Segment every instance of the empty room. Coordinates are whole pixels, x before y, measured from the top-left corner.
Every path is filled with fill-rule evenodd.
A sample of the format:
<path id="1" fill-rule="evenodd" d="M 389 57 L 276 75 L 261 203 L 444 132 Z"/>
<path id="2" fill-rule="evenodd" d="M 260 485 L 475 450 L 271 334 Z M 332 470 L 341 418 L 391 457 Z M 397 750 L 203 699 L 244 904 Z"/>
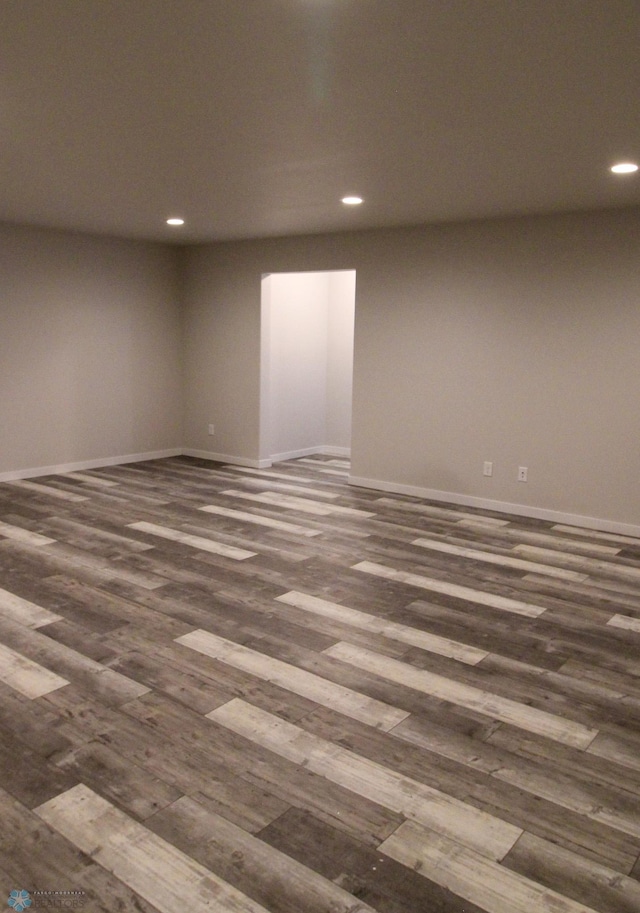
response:
<path id="1" fill-rule="evenodd" d="M 136 913 L 640 913 L 640 232 L 639 5 L 626 0 L 3 0 L 0 17 L 0 903 L 12 910 L 57 909 Z"/>

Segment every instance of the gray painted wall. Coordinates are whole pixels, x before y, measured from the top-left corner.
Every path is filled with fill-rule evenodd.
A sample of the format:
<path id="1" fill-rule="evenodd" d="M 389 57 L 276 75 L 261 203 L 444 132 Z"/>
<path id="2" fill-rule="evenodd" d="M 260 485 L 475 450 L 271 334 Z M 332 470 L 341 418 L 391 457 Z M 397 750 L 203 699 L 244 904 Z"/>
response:
<path id="1" fill-rule="evenodd" d="M 336 269 L 357 270 L 352 450 L 352 477 L 363 483 L 527 511 L 640 526 L 640 455 L 637 414 L 640 388 L 640 217 L 635 209 L 298 238 L 270 239 L 203 246 L 187 251 L 189 290 L 185 303 L 185 354 L 187 367 L 185 444 L 193 449 L 207 446 L 202 430 L 211 414 L 223 429 L 215 450 L 251 460 L 258 459 L 260 278 L 266 272 Z M 528 466 L 529 482 L 515 481 L 519 465 Z M 485 459 L 495 464 L 492 478 L 481 475 Z"/>
<path id="2" fill-rule="evenodd" d="M 74 463 L 106 461 L 174 449 L 216 452 L 247 463 L 259 461 L 261 277 L 264 273 L 356 269 L 357 275 L 352 444 L 353 479 L 367 484 L 550 515 L 576 517 L 640 529 L 640 454 L 637 413 L 640 391 L 640 211 L 631 209 L 322 236 L 224 243 L 181 249 L 8 226 L 0 227 L 0 476 Z M 517 466 L 528 466 L 529 482 L 516 482 Z M 481 475 L 485 459 L 494 462 L 493 478 Z M 209 422 L 217 425 L 214 439 L 205 434 Z"/>
<path id="3" fill-rule="evenodd" d="M 0 225 L 0 475 L 25 474 L 36 469 L 153 453 L 182 446 L 181 336 L 177 289 L 176 251 L 156 245 L 102 239 L 53 231 Z"/>

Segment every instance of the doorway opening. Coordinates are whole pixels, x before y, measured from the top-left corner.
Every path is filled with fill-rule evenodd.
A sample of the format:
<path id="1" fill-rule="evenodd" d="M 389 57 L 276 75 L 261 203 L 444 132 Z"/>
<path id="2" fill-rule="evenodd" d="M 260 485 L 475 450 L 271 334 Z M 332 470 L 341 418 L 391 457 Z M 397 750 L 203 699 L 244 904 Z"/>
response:
<path id="1" fill-rule="evenodd" d="M 260 465 L 269 465 L 276 461 L 319 453 L 342 457 L 350 457 L 356 270 L 265 274 L 262 279 L 261 299 Z"/>

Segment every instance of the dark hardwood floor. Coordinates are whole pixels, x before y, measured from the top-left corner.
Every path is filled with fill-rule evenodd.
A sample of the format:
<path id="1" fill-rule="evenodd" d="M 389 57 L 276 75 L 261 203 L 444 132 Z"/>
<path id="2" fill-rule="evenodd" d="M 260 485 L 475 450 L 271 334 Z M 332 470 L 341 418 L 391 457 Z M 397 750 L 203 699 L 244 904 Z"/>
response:
<path id="1" fill-rule="evenodd" d="M 0 484 L 0 903 L 16 910 L 45 908 L 174 913 L 199 910 L 286 913 L 640 913 L 640 540 L 348 487 L 346 462 L 326 457 L 293 460 L 259 472 L 184 457 Z"/>

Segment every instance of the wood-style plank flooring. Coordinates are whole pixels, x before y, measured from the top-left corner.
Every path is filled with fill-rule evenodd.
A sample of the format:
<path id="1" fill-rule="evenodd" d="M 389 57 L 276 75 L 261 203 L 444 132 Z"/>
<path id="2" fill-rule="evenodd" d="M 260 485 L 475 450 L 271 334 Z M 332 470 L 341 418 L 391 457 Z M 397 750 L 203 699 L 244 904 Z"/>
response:
<path id="1" fill-rule="evenodd" d="M 346 461 L 321 456 L 295 460 L 258 471 L 183 457 L 0 484 L 0 905 L 15 891 L 27 891 L 34 905 L 93 911 L 295 913 L 640 913 L 640 540 L 349 487 Z"/>

